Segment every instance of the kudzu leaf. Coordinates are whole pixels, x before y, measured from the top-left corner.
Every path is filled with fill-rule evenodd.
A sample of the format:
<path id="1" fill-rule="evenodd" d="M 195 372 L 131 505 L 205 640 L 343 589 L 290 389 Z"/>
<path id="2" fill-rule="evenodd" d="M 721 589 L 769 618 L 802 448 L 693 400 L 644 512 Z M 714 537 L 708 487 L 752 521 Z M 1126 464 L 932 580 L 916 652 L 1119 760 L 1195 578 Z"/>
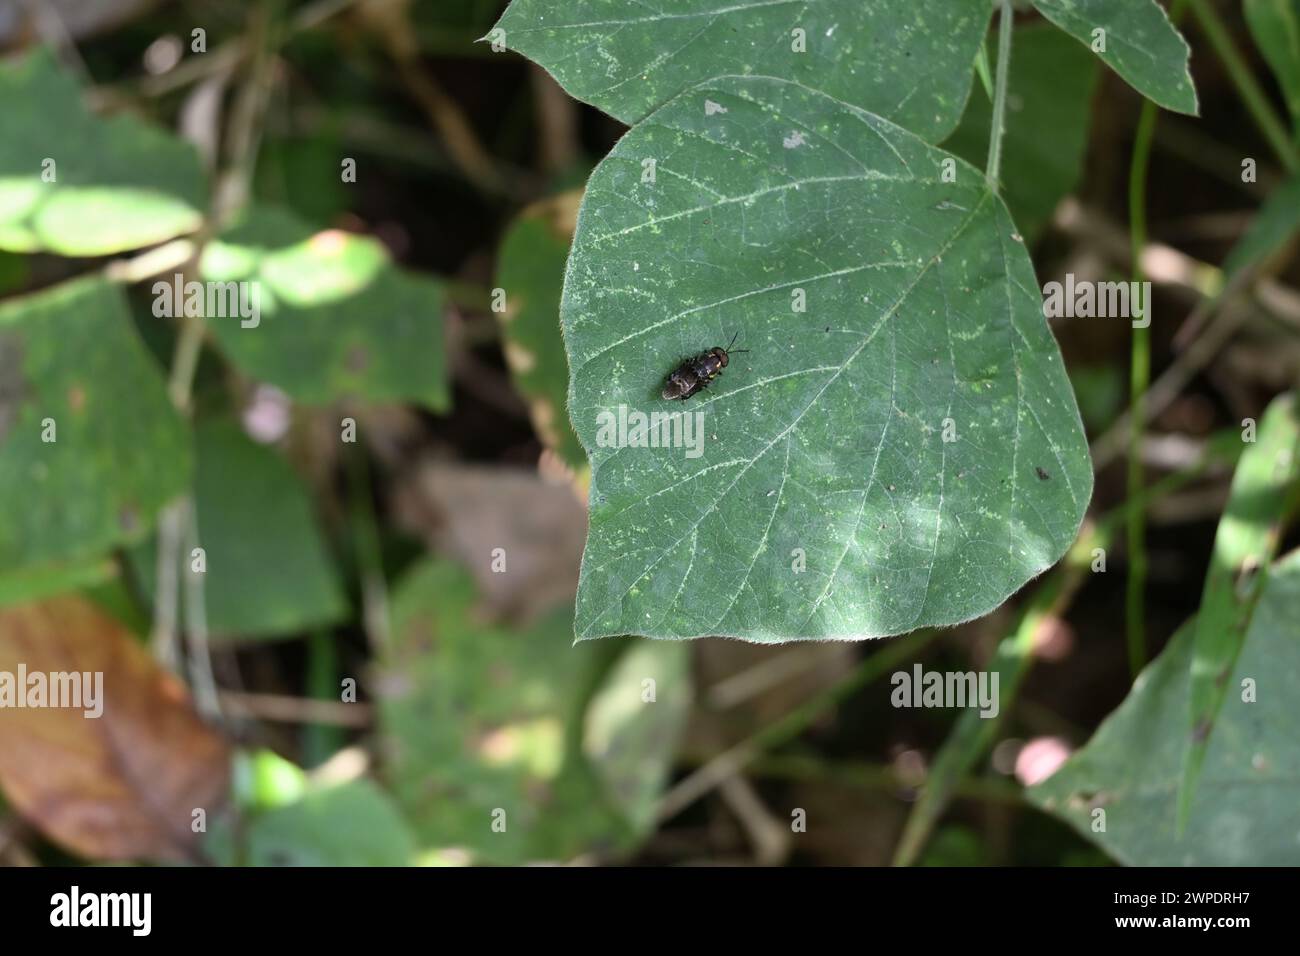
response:
<path id="1" fill-rule="evenodd" d="M 81 101 L 81 92 L 75 81 L 58 67 L 49 51 L 40 50 L 0 67 L 0 98 L 5 104 L 4 134 L 0 138 L 0 249 L 24 252 L 48 251 L 68 256 L 97 256 L 154 244 L 198 229 L 206 203 L 206 182 L 194 147 L 129 115 L 102 119 L 89 113 Z"/>
<path id="2" fill-rule="evenodd" d="M 1097 61 L 1089 52 L 1050 24 L 1039 24 L 1014 31 L 1001 168 L 1002 196 L 1020 233 L 1031 243 L 1050 218 L 1060 200 L 1074 189 L 1082 173 L 1093 96 L 1099 72 Z M 942 147 L 982 168 L 986 160 L 992 119 L 992 103 L 982 90 L 973 91 L 959 126 Z"/>
<path id="3" fill-rule="evenodd" d="M 1300 716 L 1293 691 L 1300 679 L 1300 645 L 1296 640 L 1296 621 L 1300 619 L 1300 552 L 1293 552 L 1272 567 L 1239 655 L 1225 676 L 1226 699 L 1207 748 L 1201 779 L 1185 833 L 1178 835 L 1176 806 L 1189 734 L 1187 724 L 1196 622 L 1181 628 L 1158 658 L 1138 678 L 1125 701 L 1102 724 L 1090 741 L 1046 781 L 1025 791 L 1031 801 L 1064 820 L 1124 864 L 1139 866 L 1294 866 L 1300 863 L 1300 780 Z"/>
<path id="4" fill-rule="evenodd" d="M 934 143 L 945 137 L 959 120 L 971 83 L 974 62 L 992 12 L 988 0 L 823 0 L 817 3 L 789 0 L 730 3 L 719 0 L 673 0 L 649 5 L 638 0 L 575 0 L 560 5 L 546 0 L 514 0 L 487 39 L 495 38 L 546 68 L 570 94 L 631 125 L 676 95 L 702 81 L 723 74 L 754 73 L 799 81 L 850 104 L 875 111 Z"/>
<path id="5" fill-rule="evenodd" d="M 350 397 L 373 401 L 412 400 L 438 411 L 450 407 L 444 354 L 441 285 L 435 280 L 396 268 L 378 240 L 334 230 L 319 231 L 275 207 L 254 207 L 239 223 L 206 247 L 201 263 L 202 277 L 210 283 L 244 283 L 249 314 L 255 301 L 259 316 L 210 316 L 207 324 L 229 358 L 250 376 L 274 384 L 299 401 L 317 404 Z"/>
<path id="6" fill-rule="evenodd" d="M 1090 497 L 1093 479 L 1077 408 L 1042 307 L 1031 262 L 1002 202 L 987 189 L 982 173 L 884 120 L 790 81 L 727 76 L 684 94 L 628 133 L 592 176 L 580 215 L 561 308 L 571 372 L 570 410 L 593 467 L 589 533 L 578 594 L 576 628 L 579 639 L 630 633 L 674 639 L 720 634 L 756 641 L 873 637 L 963 621 L 987 612 L 1060 557 L 1073 540 Z M 685 358 L 732 340 L 742 350 L 710 388 L 682 404 L 660 398 L 664 377 Z M 702 414 L 702 430 L 679 431 L 676 447 L 634 447 L 617 435 L 620 412 Z"/>
<path id="7" fill-rule="evenodd" d="M 0 573 L 82 563 L 144 536 L 162 506 L 185 490 L 193 470 L 188 430 L 170 403 L 160 371 L 138 338 L 120 288 L 93 277 L 0 304 Z"/>
<path id="8" fill-rule="evenodd" d="M 1153 0 L 1033 0 L 1035 6 L 1043 16 L 1090 48 L 1120 76 L 1140 93 L 1164 108 L 1191 115 L 1198 115 L 1197 98 L 1188 67 L 1190 49 L 1161 6 Z"/>

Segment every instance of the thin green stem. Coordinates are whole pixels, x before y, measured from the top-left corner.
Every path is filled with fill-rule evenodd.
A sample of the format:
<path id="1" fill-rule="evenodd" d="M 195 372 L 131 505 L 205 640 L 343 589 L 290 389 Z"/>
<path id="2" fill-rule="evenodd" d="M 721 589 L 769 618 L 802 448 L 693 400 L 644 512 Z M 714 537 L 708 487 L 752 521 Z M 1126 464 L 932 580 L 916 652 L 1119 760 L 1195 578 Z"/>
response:
<path id="1" fill-rule="evenodd" d="M 204 245 L 218 229 L 222 221 L 246 199 L 254 165 L 260 127 L 274 76 L 269 68 L 270 28 L 280 0 L 263 0 L 250 16 L 250 41 L 260 51 L 227 121 L 227 162 L 216 182 L 208 217 L 188 248 L 190 259 L 172 266 L 183 272 L 195 270 Z M 169 668 L 175 668 L 180 656 L 177 644 L 177 621 L 181 583 L 178 578 L 182 541 L 187 535 L 197 543 L 198 533 L 193 523 L 193 497 L 189 494 L 165 508 L 159 522 L 155 601 L 152 642 L 156 658 Z M 211 677 L 202 578 L 186 570 L 185 627 L 189 636 L 190 666 L 197 692 L 206 695 L 208 716 L 216 716 L 218 704 L 217 688 Z M 181 415 L 190 416 L 193 384 L 204 342 L 206 325 L 202 317 L 185 316 L 175 345 L 168 385 L 170 399 Z M 187 249 L 175 247 L 174 254 Z"/>
<path id="2" fill-rule="evenodd" d="M 1145 545 L 1145 511 L 1137 507 L 1127 513 L 1126 520 L 1128 567 L 1126 594 L 1126 638 L 1131 675 L 1136 678 L 1146 661 L 1145 614 L 1145 584 L 1147 573 Z M 1148 322 L 1145 327 L 1132 327 L 1130 373 L 1130 422 L 1127 470 L 1127 496 L 1131 501 L 1141 494 L 1144 482 L 1144 471 L 1141 458 L 1141 444 L 1144 428 L 1146 395 L 1150 382 L 1150 330 Z M 1131 162 L 1129 185 L 1130 229 L 1132 248 L 1133 277 L 1135 284 L 1143 281 L 1142 252 L 1146 243 L 1146 192 L 1150 155 L 1158 108 L 1151 100 L 1145 100 L 1139 120 Z M 1150 315 L 1151 303 L 1145 302 L 1146 315 Z"/>
<path id="3" fill-rule="evenodd" d="M 327 702 L 332 705 L 339 700 L 338 652 L 329 628 L 320 627 L 309 634 L 307 648 L 308 659 L 306 680 L 308 696 L 313 700 Z M 346 739 L 342 727 L 312 720 L 303 727 L 302 742 L 305 767 L 316 768 L 344 746 Z"/>
<path id="4" fill-rule="evenodd" d="M 348 487 L 355 552 L 362 592 L 363 626 L 375 652 L 391 648 L 388 589 L 383 567 L 381 542 L 372 495 L 372 484 L 369 465 L 363 446 L 354 446 L 347 455 L 348 475 Z"/>
<path id="5" fill-rule="evenodd" d="M 986 168 L 986 179 L 991 190 L 997 193 L 999 180 L 1002 140 L 1004 131 L 1013 21 L 1013 14 L 1010 0 L 1002 0 L 999 27 L 999 40 L 993 108 L 988 157 Z"/>
<path id="6" fill-rule="evenodd" d="M 1227 71 L 1243 103 L 1282 164 L 1289 172 L 1295 172 L 1298 166 L 1296 148 L 1287 134 L 1285 126 L 1269 102 L 1268 98 L 1233 43 L 1227 28 L 1213 7 L 1204 0 L 1183 0 L 1171 9 L 1171 19 L 1176 20 L 1184 6 L 1190 6 L 1192 12 Z"/>

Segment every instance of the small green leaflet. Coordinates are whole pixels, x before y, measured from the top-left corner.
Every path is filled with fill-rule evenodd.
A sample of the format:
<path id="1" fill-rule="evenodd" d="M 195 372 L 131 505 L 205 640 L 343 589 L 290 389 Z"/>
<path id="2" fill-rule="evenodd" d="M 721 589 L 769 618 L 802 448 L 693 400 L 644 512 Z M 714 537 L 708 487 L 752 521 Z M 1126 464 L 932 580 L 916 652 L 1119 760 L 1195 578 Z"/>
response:
<path id="1" fill-rule="evenodd" d="M 1197 97 L 1188 68 L 1190 48 L 1155 0 L 1033 0 L 1035 6 L 1043 16 L 1089 47 L 1120 76 L 1140 93 L 1164 108 L 1191 115 L 1198 115 Z"/>

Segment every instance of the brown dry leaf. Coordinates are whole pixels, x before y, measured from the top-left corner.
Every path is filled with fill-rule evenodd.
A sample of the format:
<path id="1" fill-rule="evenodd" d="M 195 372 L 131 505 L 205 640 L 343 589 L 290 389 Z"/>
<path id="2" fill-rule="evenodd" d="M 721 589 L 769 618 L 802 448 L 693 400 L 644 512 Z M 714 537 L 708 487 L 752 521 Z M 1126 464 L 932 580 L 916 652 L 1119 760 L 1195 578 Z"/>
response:
<path id="1" fill-rule="evenodd" d="M 17 676 L 21 664 L 27 673 L 78 672 L 102 673 L 102 715 L 87 718 L 84 708 L 0 708 L 0 787 L 13 807 L 51 839 L 78 855 L 99 860 L 198 860 L 198 838 L 191 828 L 194 809 L 204 809 L 209 821 L 217 815 L 229 790 L 229 753 L 226 741 L 200 720 L 179 680 L 159 667 L 128 631 L 81 597 L 66 597 L 0 610 L 0 671 Z"/>
<path id="2" fill-rule="evenodd" d="M 529 620 L 574 598 L 587 526 L 586 508 L 576 500 L 567 482 L 551 483 L 531 471 L 456 465 L 427 461 L 399 483 L 396 510 L 401 526 L 424 537 L 432 549 L 456 558 L 471 570 L 479 590 L 494 613 Z M 493 571 L 493 551 L 499 547 L 504 552 L 505 572 Z"/>

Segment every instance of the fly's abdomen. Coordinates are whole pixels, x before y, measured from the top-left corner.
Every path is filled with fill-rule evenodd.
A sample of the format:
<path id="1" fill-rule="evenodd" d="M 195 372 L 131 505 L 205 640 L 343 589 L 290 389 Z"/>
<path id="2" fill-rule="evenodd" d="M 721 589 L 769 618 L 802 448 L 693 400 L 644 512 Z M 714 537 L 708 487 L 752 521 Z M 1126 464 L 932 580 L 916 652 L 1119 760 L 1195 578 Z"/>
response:
<path id="1" fill-rule="evenodd" d="M 707 386 L 728 364 L 729 354 L 727 350 L 720 347 L 716 347 L 706 352 L 686 360 L 670 374 L 661 395 L 665 399 L 679 399 L 684 400 Z"/>
<path id="2" fill-rule="evenodd" d="M 686 399 L 697 391 L 707 379 L 699 376 L 692 362 L 686 362 L 671 373 L 662 391 L 662 398 L 667 399 Z"/>

